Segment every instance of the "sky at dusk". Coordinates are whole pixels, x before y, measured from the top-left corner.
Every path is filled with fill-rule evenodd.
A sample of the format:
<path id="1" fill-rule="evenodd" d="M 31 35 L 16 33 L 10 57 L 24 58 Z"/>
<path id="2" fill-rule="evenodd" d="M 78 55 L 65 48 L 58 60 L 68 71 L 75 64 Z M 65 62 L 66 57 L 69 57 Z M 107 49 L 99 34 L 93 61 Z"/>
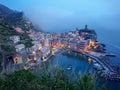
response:
<path id="1" fill-rule="evenodd" d="M 20 11 L 23 11 L 28 18 L 29 18 L 36 24 L 44 30 L 49 32 L 58 31 L 62 32 L 63 31 L 68 31 L 76 28 L 76 27 L 80 28 L 84 27 L 85 24 L 88 24 L 89 27 L 92 28 L 99 30 L 108 30 L 119 31 L 120 29 L 120 4 L 120 0 L 0 0 L 0 3 L 7 6 L 12 9 Z"/>

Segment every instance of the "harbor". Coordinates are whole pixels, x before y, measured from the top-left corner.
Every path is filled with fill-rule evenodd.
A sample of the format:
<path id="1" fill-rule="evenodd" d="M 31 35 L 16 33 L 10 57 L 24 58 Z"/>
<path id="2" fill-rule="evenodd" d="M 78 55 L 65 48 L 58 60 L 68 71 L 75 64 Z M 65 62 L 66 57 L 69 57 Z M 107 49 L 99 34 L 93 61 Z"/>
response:
<path id="1" fill-rule="evenodd" d="M 18 0 L 20 1 L 12 0 L 1 0 L 0 5 L 0 90 L 120 90 L 120 41 L 119 39 L 120 29 L 119 25 L 120 21 L 120 14 L 119 10 L 120 6 L 120 0 L 110 1 L 106 1 L 102 0 L 98 1 L 94 0 L 91 1 L 87 0 L 41 0 Z"/>
<path id="2" fill-rule="evenodd" d="M 104 75 L 104 77 L 100 75 L 102 67 L 100 70 L 95 68 L 94 65 L 95 63 L 99 64 L 96 60 L 92 59 L 92 61 L 90 60 L 89 62 L 88 57 L 84 56 L 83 57 L 81 53 L 74 52 L 70 52 L 67 50 L 68 53 L 64 53 L 66 52 L 57 54 L 49 61 L 53 62 L 50 64 L 53 66 L 57 66 L 55 65 L 60 66 L 58 67 L 65 69 L 63 68 L 69 67 L 67 68 L 68 72 L 72 73 L 73 71 L 77 73 L 79 73 L 83 75 L 83 74 L 88 73 L 88 71 L 92 73 L 93 75 L 95 72 L 99 79 L 99 84 L 105 83 L 108 89 L 109 90 L 115 90 L 113 89 L 117 90 L 117 88 L 120 88 L 120 84 L 118 80 L 114 79 L 116 78 L 115 76 L 113 80 L 112 77 L 107 78 L 109 77 L 107 76 L 106 78 Z M 72 70 L 71 68 L 72 66 Z M 100 66 L 101 68 L 101 65 Z"/>
<path id="3" fill-rule="evenodd" d="M 92 60 L 93 64 L 93 68 L 97 70 L 97 72 L 100 76 L 101 77 L 108 80 L 119 81 L 120 81 L 120 76 L 117 72 L 109 62 L 109 57 L 105 55 L 107 54 L 102 54 L 103 56 L 100 55 L 99 57 L 98 54 L 96 56 L 91 54 L 88 52 L 84 53 L 77 51 L 69 49 L 70 50 L 68 50 L 65 52 L 66 54 L 75 55 L 77 54 L 81 56 L 81 57 L 85 57 L 87 60 L 91 62 Z"/>

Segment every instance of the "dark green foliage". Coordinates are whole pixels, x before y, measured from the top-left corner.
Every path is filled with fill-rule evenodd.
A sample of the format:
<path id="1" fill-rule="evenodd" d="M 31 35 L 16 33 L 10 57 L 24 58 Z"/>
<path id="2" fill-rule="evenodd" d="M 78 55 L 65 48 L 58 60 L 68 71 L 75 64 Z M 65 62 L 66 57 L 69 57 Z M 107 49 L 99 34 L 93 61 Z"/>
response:
<path id="1" fill-rule="evenodd" d="M 29 89 L 33 83 L 32 84 L 33 79 L 34 81 L 36 77 L 30 72 L 28 71 L 23 70 L 23 71 L 14 72 L 14 73 L 7 76 L 3 82 L 1 86 L 1 90 L 28 90 L 26 89 L 30 90 Z"/>
<path id="2" fill-rule="evenodd" d="M 20 12 L 12 10 L 5 6 L 1 4 L 0 5 L 0 9 L 1 17 L 3 17 L 6 22 L 14 26 L 15 26 L 21 22 L 22 22 L 23 14 L 23 12 Z"/>
<path id="3" fill-rule="evenodd" d="M 25 27 L 25 24 L 28 23 L 26 22 L 30 20 L 26 19 L 26 17 L 25 17 L 23 12 L 16 11 L 9 8 L 1 4 L 0 5 L 0 18 L 2 18 L 9 24 L 15 27 L 19 27 L 26 31 L 30 31 L 28 30 L 33 29 L 37 31 L 38 31 L 40 30 L 35 27 L 37 26 L 35 26 L 31 23 L 29 27 Z M 41 29 L 40 31 L 42 31 Z"/>
<path id="4" fill-rule="evenodd" d="M 3 58 L 2 54 L 0 52 L 0 72 L 2 69 L 2 65 L 1 67 L 2 62 L 2 58 Z"/>
<path id="5" fill-rule="evenodd" d="M 40 75 L 37 76 L 32 73 L 32 72 L 27 70 L 17 71 L 11 74 L 7 75 L 5 79 L 3 81 L 1 78 L 0 83 L 0 90 L 106 90 L 106 88 L 104 87 L 99 88 L 101 89 L 96 89 L 95 80 L 96 80 L 90 73 L 85 75 L 80 75 L 78 79 L 78 81 L 72 82 L 71 82 L 74 77 L 70 78 L 66 72 L 64 71 L 66 70 L 61 70 L 61 69 L 57 67 L 53 69 L 53 72 L 52 72 L 47 69 L 43 67 L 39 72 L 40 72 Z"/>
<path id="6" fill-rule="evenodd" d="M 2 50 L 6 52 L 10 52 L 14 50 L 14 45 L 12 41 L 11 39 L 10 41 L 10 36 L 14 35 L 18 35 L 18 34 L 11 26 L 7 24 L 4 20 L 0 19 L 0 46 Z"/>
<path id="7" fill-rule="evenodd" d="M 11 53 L 11 52 L 15 51 L 15 48 L 11 45 L 1 45 L 1 48 L 5 50 L 4 51 Z"/>
<path id="8" fill-rule="evenodd" d="M 82 77 L 81 78 L 78 83 L 78 86 L 80 90 L 94 90 L 95 84 L 94 86 L 94 81 L 90 74 L 87 74 Z"/>
<path id="9" fill-rule="evenodd" d="M 24 33 L 22 34 L 20 34 L 20 40 L 22 40 L 18 43 L 23 43 L 24 44 L 26 48 L 31 48 L 29 47 L 33 46 L 32 41 L 32 39 L 29 39 L 31 38 L 27 35 L 29 34 Z"/>

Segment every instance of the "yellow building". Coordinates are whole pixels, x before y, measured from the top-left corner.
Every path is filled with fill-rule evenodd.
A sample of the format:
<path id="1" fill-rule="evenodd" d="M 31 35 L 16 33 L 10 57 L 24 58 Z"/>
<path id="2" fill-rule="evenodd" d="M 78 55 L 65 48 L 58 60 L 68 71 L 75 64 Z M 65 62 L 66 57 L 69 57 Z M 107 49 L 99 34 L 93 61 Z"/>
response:
<path id="1" fill-rule="evenodd" d="M 15 54 L 13 58 L 14 64 L 21 63 L 23 62 L 22 57 L 20 54 L 16 54 L 16 56 Z"/>

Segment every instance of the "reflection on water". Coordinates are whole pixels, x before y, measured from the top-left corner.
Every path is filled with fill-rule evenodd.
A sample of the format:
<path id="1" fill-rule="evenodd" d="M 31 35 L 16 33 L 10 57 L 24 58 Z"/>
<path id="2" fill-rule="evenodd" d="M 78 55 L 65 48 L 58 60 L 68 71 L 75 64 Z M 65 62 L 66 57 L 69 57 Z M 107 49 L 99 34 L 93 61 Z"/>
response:
<path id="1" fill-rule="evenodd" d="M 80 57 L 69 55 L 64 55 L 58 54 L 60 55 L 55 56 L 52 62 L 53 65 L 58 65 L 63 68 L 67 67 L 65 66 L 70 66 L 74 68 L 76 72 L 80 72 L 79 71 L 83 73 L 87 72 L 88 70 L 92 71 L 93 67 L 92 69 L 92 63 L 90 63 L 86 60 Z"/>

